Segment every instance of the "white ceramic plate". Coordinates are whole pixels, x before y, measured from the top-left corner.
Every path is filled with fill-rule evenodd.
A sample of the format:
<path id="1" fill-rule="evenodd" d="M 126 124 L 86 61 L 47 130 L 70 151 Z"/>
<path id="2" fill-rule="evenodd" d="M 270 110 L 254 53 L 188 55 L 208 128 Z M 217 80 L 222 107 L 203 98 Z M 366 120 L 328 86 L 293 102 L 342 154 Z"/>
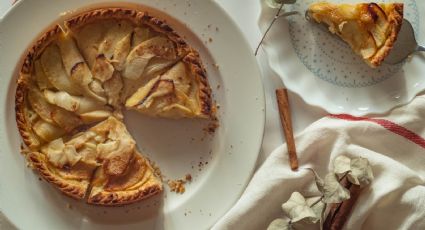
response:
<path id="1" fill-rule="evenodd" d="M 270 66 L 282 79 L 287 88 L 298 94 L 309 104 L 321 107 L 331 113 L 346 113 L 357 115 L 383 113 L 397 106 L 408 103 L 416 95 L 425 89 L 425 58 L 423 54 L 416 55 L 406 63 L 394 66 L 383 64 L 380 68 L 372 69 L 365 64 L 342 40 L 313 24 L 306 21 L 304 17 L 304 13 L 308 7 L 315 0 L 298 0 L 296 4 L 284 6 L 286 11 L 297 10 L 303 15 L 294 15 L 287 19 L 281 18 L 277 20 L 268 34 L 263 46 L 266 52 Z M 419 12 L 425 12 L 425 1 L 400 0 L 396 2 L 404 2 L 404 16 L 412 23 L 415 30 L 417 39 L 420 44 L 425 44 L 425 25 L 423 16 Z M 270 8 L 262 1 L 262 11 L 259 21 L 260 31 L 265 31 L 276 11 Z M 351 3 L 362 2 L 358 0 L 332 0 L 337 3 L 346 2 Z M 376 2 L 394 2 L 381 0 Z"/>
<path id="2" fill-rule="evenodd" d="M 114 208 L 95 207 L 67 198 L 46 182 L 38 180 L 38 175 L 26 167 L 24 158 L 19 152 L 21 140 L 16 127 L 14 115 L 14 98 L 17 64 L 28 46 L 44 29 L 60 17 L 68 17 L 73 14 L 74 10 L 105 6 L 123 6 L 123 3 L 92 5 L 103 1 L 72 0 L 74 1 L 41 0 L 35 1 L 21 0 L 6 15 L 0 23 L 0 52 L 3 56 L 0 60 L 0 175 L 1 181 L 0 194 L 1 208 L 5 215 L 20 229 L 204 229 L 208 228 L 234 204 L 246 186 L 253 172 L 263 136 L 265 114 L 263 89 L 257 64 L 248 45 L 240 31 L 231 19 L 214 1 L 142 0 L 131 2 L 142 4 L 141 9 L 148 9 L 152 14 L 164 19 L 193 45 L 199 51 L 207 68 L 208 75 L 214 94 L 214 98 L 220 106 L 219 112 L 220 126 L 214 136 L 205 136 L 202 128 L 206 125 L 203 121 L 152 119 L 130 111 L 125 114 L 126 124 L 138 143 L 139 148 L 158 164 L 169 179 L 181 178 L 189 172 L 195 180 L 186 186 L 186 192 L 180 196 L 170 192 L 168 187 L 163 195 L 132 205 Z M 218 70 L 213 64 L 219 64 Z"/>

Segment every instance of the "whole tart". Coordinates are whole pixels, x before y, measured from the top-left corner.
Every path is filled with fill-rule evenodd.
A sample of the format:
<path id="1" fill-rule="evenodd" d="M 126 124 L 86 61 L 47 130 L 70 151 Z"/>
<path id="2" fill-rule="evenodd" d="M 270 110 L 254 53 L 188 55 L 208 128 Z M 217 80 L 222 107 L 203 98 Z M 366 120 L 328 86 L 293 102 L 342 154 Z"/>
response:
<path id="1" fill-rule="evenodd" d="M 170 27 L 163 21 L 144 12 L 125 8 L 102 8 L 80 14 L 64 22 L 63 26 L 57 25 L 45 32 L 28 51 L 24 58 L 19 74 L 16 92 L 16 118 L 18 129 L 27 148 L 23 151 L 29 164 L 47 181 L 67 195 L 77 199 L 85 199 L 90 204 L 113 206 L 132 203 L 162 192 L 162 182 L 155 173 L 149 160 L 137 150 L 136 143 L 122 121 L 122 109 L 135 110 L 147 116 L 170 118 L 207 119 L 216 120 L 212 94 L 202 62 L 198 53 L 191 47 Z"/>
<path id="2" fill-rule="evenodd" d="M 351 46 L 354 52 L 361 56 L 368 65 L 374 68 L 379 66 L 389 54 L 396 40 L 402 24 L 403 18 L 403 3 L 383 3 L 379 4 L 375 3 L 337 4 L 326 2 L 318 2 L 310 5 L 308 10 L 307 15 L 316 22 L 326 25 L 331 33 L 335 34 Z"/>

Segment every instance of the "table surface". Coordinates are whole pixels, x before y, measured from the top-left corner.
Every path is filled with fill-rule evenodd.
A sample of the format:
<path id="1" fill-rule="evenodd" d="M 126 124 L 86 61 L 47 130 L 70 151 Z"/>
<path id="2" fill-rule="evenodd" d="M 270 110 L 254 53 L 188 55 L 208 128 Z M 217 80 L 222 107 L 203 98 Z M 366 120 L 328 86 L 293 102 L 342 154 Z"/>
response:
<path id="1" fill-rule="evenodd" d="M 284 143 L 284 138 L 282 129 L 280 123 L 275 94 L 275 89 L 280 88 L 284 86 L 280 78 L 270 69 L 264 52 L 261 49 L 257 56 L 257 60 L 262 74 L 262 79 L 265 91 L 266 107 L 266 124 L 264 138 L 257 165 L 257 167 L 261 164 L 270 153 L 279 146 Z M 231 16 L 243 32 L 251 47 L 254 53 L 256 47 L 261 38 L 261 34 L 257 22 L 260 12 L 260 0 L 216 0 Z M 293 122 L 294 133 L 297 134 L 313 122 L 327 114 L 324 110 L 307 104 L 296 94 L 289 92 L 290 103 Z M 13 0 L 0 0 L 0 19 L 12 4 Z M 2 222 L 0 217 L 0 228 Z"/>

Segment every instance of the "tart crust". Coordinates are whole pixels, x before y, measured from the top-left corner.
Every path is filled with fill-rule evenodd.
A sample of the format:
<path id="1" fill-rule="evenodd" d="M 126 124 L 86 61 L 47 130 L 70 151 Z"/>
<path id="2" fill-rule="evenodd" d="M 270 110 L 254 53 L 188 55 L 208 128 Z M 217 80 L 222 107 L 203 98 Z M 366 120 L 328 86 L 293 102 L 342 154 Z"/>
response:
<path id="1" fill-rule="evenodd" d="M 387 39 L 385 43 L 369 61 L 371 66 L 376 67 L 380 65 L 389 54 L 389 53 L 393 47 L 395 42 L 396 42 L 399 31 L 400 31 L 403 19 L 403 4 L 399 3 L 395 3 L 391 5 L 393 5 L 393 9 L 389 11 L 389 14 L 387 14 L 387 18 L 389 22 L 390 26 L 390 34 Z"/>
<path id="2" fill-rule="evenodd" d="M 200 113 L 198 117 L 215 119 L 216 108 L 212 100 L 212 93 L 207 78 L 205 69 L 196 50 L 192 49 L 176 32 L 163 21 L 148 14 L 137 10 L 122 8 L 104 8 L 85 12 L 65 21 L 65 31 L 58 25 L 51 28 L 41 36 L 27 52 L 24 57 L 17 81 L 17 87 L 15 97 L 15 112 L 18 129 L 23 141 L 29 150 L 25 151 L 27 160 L 32 167 L 47 181 L 52 184 L 65 194 L 76 199 L 84 199 L 88 193 L 87 203 L 92 204 L 110 206 L 117 206 L 132 203 L 152 196 L 162 191 L 162 185 L 160 180 L 153 174 L 152 178 L 142 185 L 127 191 L 111 191 L 103 190 L 95 194 L 91 194 L 91 185 L 94 179 L 93 174 L 90 179 L 74 179 L 64 178 L 55 171 L 54 166 L 50 163 L 45 154 L 38 151 L 44 143 L 35 133 L 32 129 L 31 121 L 27 118 L 26 111 L 29 107 L 27 99 L 27 93 L 32 81 L 32 76 L 35 62 L 43 52 L 48 45 L 56 40 L 63 32 L 71 32 L 89 23 L 97 20 L 112 19 L 122 19 L 127 20 L 138 26 L 147 26 L 154 31 L 163 35 L 175 43 L 178 56 L 189 66 L 190 71 L 199 85 L 199 91 L 198 95 L 200 104 Z M 150 164 L 146 159 L 149 170 L 154 173 Z M 138 153 L 134 153 L 136 158 L 142 158 Z"/>
<path id="3" fill-rule="evenodd" d="M 36 152 L 31 152 L 27 154 L 27 159 L 32 167 L 39 172 L 40 175 L 47 181 L 52 184 L 65 194 L 76 199 L 83 199 L 89 186 L 90 180 L 80 180 L 82 181 L 74 180 L 67 180 L 63 178 L 52 172 L 49 166 L 48 160 L 46 158 L 42 153 Z"/>

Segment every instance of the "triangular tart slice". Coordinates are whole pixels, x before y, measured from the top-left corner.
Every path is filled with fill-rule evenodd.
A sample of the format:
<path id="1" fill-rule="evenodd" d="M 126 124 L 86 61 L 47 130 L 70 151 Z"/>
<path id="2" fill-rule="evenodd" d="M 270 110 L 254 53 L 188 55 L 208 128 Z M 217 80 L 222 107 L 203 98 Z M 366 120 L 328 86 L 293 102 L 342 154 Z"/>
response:
<path id="1" fill-rule="evenodd" d="M 32 166 L 39 171 L 42 176 L 49 182 L 55 185 L 63 192 L 68 195 L 78 199 L 83 199 L 90 186 L 92 188 L 88 200 L 89 203 L 102 205 L 118 205 L 130 203 L 149 197 L 162 191 L 161 181 L 156 176 L 149 162 L 137 152 L 135 142 L 126 129 L 123 123 L 111 116 L 110 118 L 92 127 L 85 131 L 80 132 L 70 137 L 62 137 L 52 141 L 41 147 L 41 152 L 29 152 L 28 159 Z"/>
<path id="2" fill-rule="evenodd" d="M 337 4 L 325 2 L 319 2 L 311 4 L 308 10 L 307 15 L 316 22 L 325 24 L 328 28 L 330 32 L 339 36 L 343 40 L 350 45 L 354 52 L 361 56 L 368 65 L 374 68 L 380 66 L 386 56 L 388 56 L 396 40 L 402 24 L 403 16 L 403 3 L 384 3 L 380 4 L 372 3 L 346 4 Z"/>
<path id="3" fill-rule="evenodd" d="M 148 160 L 142 156 L 139 152 L 135 151 L 130 161 L 128 166 L 123 174 L 116 176 L 112 176 L 107 174 L 104 167 L 99 168 L 94 175 L 91 186 L 92 186 L 87 202 L 90 204 L 104 205 L 109 206 L 121 205 L 131 203 L 145 199 L 161 192 L 162 190 L 162 182 L 155 174 L 153 169 Z"/>
<path id="4" fill-rule="evenodd" d="M 172 118 L 181 118 L 185 117 L 194 118 L 212 118 L 215 113 L 215 109 L 212 104 L 211 99 L 211 90 L 206 79 L 205 70 L 200 63 L 198 54 L 194 52 L 189 53 L 189 54 L 163 74 L 157 76 L 138 89 L 133 95 L 128 98 L 125 104 L 127 108 L 136 110 L 143 114 L 154 116 Z"/>

